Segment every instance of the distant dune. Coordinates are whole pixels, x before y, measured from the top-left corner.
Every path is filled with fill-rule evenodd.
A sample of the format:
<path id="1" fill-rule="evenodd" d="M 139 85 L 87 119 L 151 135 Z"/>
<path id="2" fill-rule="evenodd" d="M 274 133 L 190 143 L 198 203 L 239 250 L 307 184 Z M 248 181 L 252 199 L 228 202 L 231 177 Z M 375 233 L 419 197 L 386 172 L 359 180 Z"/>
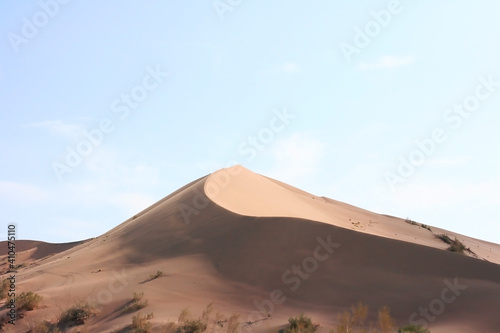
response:
<path id="1" fill-rule="evenodd" d="M 176 321 L 181 310 L 188 307 L 195 318 L 199 317 L 207 304 L 214 302 L 216 309 L 227 316 L 232 313 L 240 313 L 240 332 L 263 332 L 276 331 L 285 324 L 290 316 L 304 313 L 320 324 L 320 331 L 327 332 L 336 325 L 339 314 L 360 301 L 370 306 L 369 319 L 375 320 L 379 307 L 388 306 L 398 326 L 406 326 L 412 322 L 428 324 L 432 332 L 500 332 L 500 245 L 479 240 L 445 230 L 375 213 L 324 197 L 318 197 L 283 183 L 254 173 L 240 166 L 221 170 L 192 182 L 99 237 L 78 243 L 57 244 L 29 241 L 17 241 L 18 263 L 23 263 L 17 274 L 17 292 L 32 291 L 43 296 L 42 307 L 29 312 L 16 322 L 16 332 L 25 332 L 36 322 L 44 319 L 56 321 L 59 314 L 78 300 L 89 300 L 98 306 L 99 312 L 82 326 L 73 327 L 67 332 L 78 332 L 84 327 L 90 332 L 125 332 L 136 312 L 122 312 L 123 307 L 130 302 L 134 292 L 143 292 L 148 304 L 140 313 L 154 313 L 151 323 L 157 326 L 168 321 Z M 456 237 L 467 249 L 463 255 L 446 250 L 449 245 L 436 236 L 445 234 L 453 241 Z M 164 276 L 150 279 L 160 269 Z M 8 310 L 3 305 L 0 314 L 4 317 Z M 0 267 L 6 279 L 6 265 Z M 6 263 L 5 251 L 0 263 Z M 217 332 L 225 332 L 225 328 L 218 328 Z"/>

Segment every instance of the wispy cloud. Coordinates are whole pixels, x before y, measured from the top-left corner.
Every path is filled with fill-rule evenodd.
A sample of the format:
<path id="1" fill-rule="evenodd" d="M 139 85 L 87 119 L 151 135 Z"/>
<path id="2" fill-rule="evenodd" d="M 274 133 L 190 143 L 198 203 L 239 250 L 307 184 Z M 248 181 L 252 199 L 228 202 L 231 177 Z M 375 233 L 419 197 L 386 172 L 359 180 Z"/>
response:
<path id="1" fill-rule="evenodd" d="M 398 67 L 407 66 L 415 62 L 415 58 L 411 56 L 398 57 L 390 56 L 384 56 L 372 62 L 360 62 L 357 67 L 360 70 L 382 69 L 387 68 L 394 68 Z"/>
<path id="2" fill-rule="evenodd" d="M 46 130 L 52 133 L 56 133 L 65 137 L 72 138 L 78 137 L 83 132 L 83 127 L 77 125 L 65 123 L 60 120 L 49 120 L 45 121 L 39 122 L 25 125 L 24 127 L 39 128 Z"/>

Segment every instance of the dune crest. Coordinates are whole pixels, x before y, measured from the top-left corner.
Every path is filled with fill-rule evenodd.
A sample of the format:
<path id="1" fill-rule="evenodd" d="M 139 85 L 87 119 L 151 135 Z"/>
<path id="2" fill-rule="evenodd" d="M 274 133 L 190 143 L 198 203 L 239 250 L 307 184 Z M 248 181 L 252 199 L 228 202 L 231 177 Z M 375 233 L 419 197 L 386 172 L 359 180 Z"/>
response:
<path id="1" fill-rule="evenodd" d="M 471 256 L 500 264 L 500 246 L 450 231 L 430 226 L 431 230 L 415 225 L 404 223 L 403 219 L 375 213 L 335 200 L 314 195 L 289 185 L 253 172 L 240 165 L 229 168 L 219 170 L 208 176 L 205 183 L 204 189 L 207 196 L 218 205 L 234 213 L 246 216 L 265 217 L 289 217 L 306 219 L 330 224 L 336 226 L 378 236 L 441 249 L 445 249 L 449 246 L 435 235 L 445 234 L 452 238 L 457 237 L 474 253 L 467 253 Z"/>

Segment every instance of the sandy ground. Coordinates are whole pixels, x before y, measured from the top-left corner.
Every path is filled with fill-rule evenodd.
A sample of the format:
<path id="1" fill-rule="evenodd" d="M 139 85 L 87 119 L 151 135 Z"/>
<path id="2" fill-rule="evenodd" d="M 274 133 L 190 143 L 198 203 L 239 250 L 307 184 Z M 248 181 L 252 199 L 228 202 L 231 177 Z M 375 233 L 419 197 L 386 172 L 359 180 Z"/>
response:
<path id="1" fill-rule="evenodd" d="M 101 236 L 80 243 L 57 244 L 29 241 L 18 241 L 18 263 L 24 263 L 16 275 L 16 292 L 33 291 L 43 296 L 42 306 L 17 321 L 15 332 L 24 332 L 39 320 L 55 320 L 64 310 L 81 300 L 89 300 L 98 306 L 99 313 L 81 326 L 70 328 L 67 332 L 125 332 L 136 312 L 127 313 L 122 310 L 135 293 L 143 292 L 148 304 L 140 313 L 154 313 L 153 324 L 157 327 L 162 323 L 176 320 L 181 310 L 187 306 L 195 319 L 211 301 L 226 318 L 233 313 L 240 314 L 240 332 L 269 332 L 286 324 L 289 317 L 303 312 L 319 324 L 321 332 L 327 332 L 336 325 L 338 315 L 360 300 L 370 307 L 369 319 L 374 320 L 381 305 L 388 305 L 398 326 L 404 326 L 412 322 L 427 324 L 432 332 L 500 332 L 500 246 L 430 226 L 431 230 L 407 223 L 402 219 L 374 213 L 335 200 L 315 196 L 237 166 L 219 171 L 190 183 Z M 443 233 L 461 240 L 471 251 L 466 256 L 446 251 L 447 245 L 434 236 Z M 152 280 L 148 277 L 160 269 L 165 275 Z M 6 242 L 0 242 L 1 254 L 6 254 Z M 3 304 L 0 315 L 4 316 L 7 310 Z M 218 332 L 227 332 L 224 327 L 213 329 Z M 6 262 L 5 255 L 0 258 L 2 264 Z M 5 265 L 0 268 L 5 277 Z"/>

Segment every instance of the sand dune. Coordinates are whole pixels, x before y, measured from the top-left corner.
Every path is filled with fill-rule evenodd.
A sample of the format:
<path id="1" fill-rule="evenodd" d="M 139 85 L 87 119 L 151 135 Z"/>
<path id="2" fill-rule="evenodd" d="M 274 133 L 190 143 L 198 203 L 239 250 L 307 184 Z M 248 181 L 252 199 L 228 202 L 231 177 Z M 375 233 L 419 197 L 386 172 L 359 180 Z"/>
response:
<path id="1" fill-rule="evenodd" d="M 176 319 L 181 309 L 188 306 L 195 316 L 199 316 L 206 305 L 213 301 L 218 309 L 225 314 L 240 313 L 242 322 L 268 318 L 256 324 L 243 326 L 240 331 L 265 332 L 285 324 L 290 316 L 304 312 L 321 325 L 321 330 L 326 332 L 336 324 L 338 314 L 360 300 L 370 306 L 370 318 L 374 319 L 378 308 L 387 304 L 398 325 L 403 326 L 413 322 L 428 323 L 432 332 L 500 332 L 500 319 L 497 314 L 500 303 L 500 246 L 432 227 L 430 231 L 397 218 L 374 213 L 330 199 L 318 197 L 237 166 L 221 170 L 187 185 L 103 235 L 44 255 L 26 256 L 26 267 L 20 269 L 17 278 L 19 291 L 31 290 L 44 296 L 43 307 L 30 312 L 15 327 L 20 332 L 27 330 L 30 324 L 43 319 L 56 319 L 57 313 L 80 299 L 90 299 L 99 306 L 99 314 L 86 323 L 89 332 L 118 332 L 131 323 L 132 314 L 119 311 L 132 297 L 133 292 L 143 292 L 150 304 L 141 312 L 154 312 L 153 324 Z M 479 258 L 475 258 L 446 251 L 447 245 L 433 235 L 442 233 L 461 239 Z M 159 269 L 165 275 L 152 281 L 148 278 Z M 29 251 L 37 246 L 26 242 L 18 242 Z M 433 308 L 429 314 L 421 314 L 421 308 Z M 68 331 L 77 332 L 80 326 Z M 7 312 L 2 307 L 1 316 Z"/>
<path id="2" fill-rule="evenodd" d="M 251 216 L 274 217 L 293 217 L 314 220 L 378 236 L 444 249 L 448 246 L 433 235 L 445 233 L 453 238 L 457 237 L 480 258 L 500 264 L 499 251 L 492 251 L 492 247 L 498 249 L 498 245 L 482 241 L 438 228 L 433 227 L 431 232 L 426 229 L 409 224 L 401 223 L 401 219 L 377 214 L 337 201 L 328 198 L 318 197 L 286 184 L 265 177 L 251 172 L 240 165 L 229 170 L 221 170 L 209 176 L 205 185 L 205 189 L 210 199 L 222 207 L 238 214 Z"/>

